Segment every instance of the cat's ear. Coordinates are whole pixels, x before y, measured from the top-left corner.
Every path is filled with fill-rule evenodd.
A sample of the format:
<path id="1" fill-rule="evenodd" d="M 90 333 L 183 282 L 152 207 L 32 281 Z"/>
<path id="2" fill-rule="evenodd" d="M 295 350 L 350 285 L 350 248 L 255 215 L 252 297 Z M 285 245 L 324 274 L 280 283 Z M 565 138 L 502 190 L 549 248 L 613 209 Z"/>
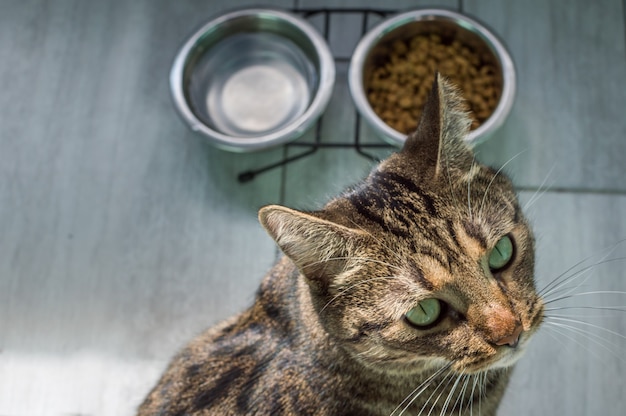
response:
<path id="1" fill-rule="evenodd" d="M 349 249 L 358 238 L 362 237 L 364 233 L 320 218 L 310 213 L 306 213 L 275 205 L 271 205 L 262 208 L 259 212 L 259 220 L 284 253 L 291 259 L 302 273 L 311 281 L 319 285 L 325 286 L 330 279 L 343 271 L 350 254 Z"/>
<path id="2" fill-rule="evenodd" d="M 456 88 L 437 73 L 431 90 L 423 111 L 416 131 L 408 136 L 401 153 L 414 160 L 419 162 L 421 169 L 427 170 L 430 176 L 437 177 L 444 170 L 451 167 L 463 166 L 473 161 L 473 154 L 465 140 L 471 125 L 465 102 Z"/>

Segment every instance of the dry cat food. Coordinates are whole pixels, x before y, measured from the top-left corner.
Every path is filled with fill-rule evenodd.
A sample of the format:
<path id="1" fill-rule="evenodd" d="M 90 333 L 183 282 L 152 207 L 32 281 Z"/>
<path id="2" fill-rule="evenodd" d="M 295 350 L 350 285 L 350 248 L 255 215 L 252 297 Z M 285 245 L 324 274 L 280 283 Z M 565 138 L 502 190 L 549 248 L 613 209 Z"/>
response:
<path id="1" fill-rule="evenodd" d="M 398 131 L 407 134 L 415 130 L 423 107 L 430 90 L 434 73 L 438 71 L 460 87 L 470 107 L 473 119 L 472 129 L 476 128 L 490 116 L 497 104 L 501 90 L 496 78 L 496 68 L 492 65 L 482 62 L 480 56 L 458 40 L 446 42 L 437 34 L 415 36 L 407 40 L 396 40 L 391 44 L 388 60 L 378 67 L 374 68 L 366 82 L 368 99 L 374 111 L 388 125 Z"/>

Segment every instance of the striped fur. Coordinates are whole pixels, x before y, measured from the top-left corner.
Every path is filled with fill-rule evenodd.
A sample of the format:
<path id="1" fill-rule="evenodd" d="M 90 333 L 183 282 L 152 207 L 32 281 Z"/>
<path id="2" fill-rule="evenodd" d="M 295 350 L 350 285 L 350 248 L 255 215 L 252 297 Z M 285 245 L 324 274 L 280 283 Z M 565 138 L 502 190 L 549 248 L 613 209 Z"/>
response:
<path id="1" fill-rule="evenodd" d="M 418 414 L 494 415 L 513 366 L 543 318 L 543 304 L 535 292 L 533 277 L 534 251 L 532 234 L 521 212 L 512 185 L 505 176 L 475 161 L 472 152 L 463 141 L 469 125 L 462 101 L 453 87 L 438 76 L 417 131 L 408 138 L 403 150 L 382 162 L 362 183 L 329 202 L 322 210 L 306 213 L 279 206 L 263 207 L 258 218 L 286 255 L 264 278 L 251 309 L 203 333 L 177 355 L 139 410 L 139 415 L 383 415 Z M 434 297 L 444 302 L 442 317 L 433 326 L 421 329 L 409 325 L 403 316 L 421 300 Z M 514 240 L 514 258 L 508 268 L 492 273 L 485 261 L 490 251 L 505 234 Z M 519 329 L 523 330 L 518 347 L 500 345 Z"/>

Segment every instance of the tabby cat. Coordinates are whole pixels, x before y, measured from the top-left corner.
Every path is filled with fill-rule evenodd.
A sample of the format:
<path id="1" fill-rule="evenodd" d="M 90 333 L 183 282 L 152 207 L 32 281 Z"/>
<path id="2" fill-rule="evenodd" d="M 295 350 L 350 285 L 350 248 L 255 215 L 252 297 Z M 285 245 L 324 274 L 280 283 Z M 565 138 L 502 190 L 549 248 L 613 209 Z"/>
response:
<path id="1" fill-rule="evenodd" d="M 534 239 L 507 177 L 476 162 L 465 140 L 470 124 L 465 105 L 455 88 L 438 74 L 416 132 L 408 137 L 402 150 L 383 161 L 363 182 L 334 199 L 318 212 L 302 212 L 279 206 L 266 206 L 259 211 L 260 221 L 285 254 L 265 278 L 250 309 L 200 335 L 178 354 L 140 408 L 139 415 L 418 415 L 495 415 L 512 368 L 542 321 L 544 306 L 534 286 Z"/>

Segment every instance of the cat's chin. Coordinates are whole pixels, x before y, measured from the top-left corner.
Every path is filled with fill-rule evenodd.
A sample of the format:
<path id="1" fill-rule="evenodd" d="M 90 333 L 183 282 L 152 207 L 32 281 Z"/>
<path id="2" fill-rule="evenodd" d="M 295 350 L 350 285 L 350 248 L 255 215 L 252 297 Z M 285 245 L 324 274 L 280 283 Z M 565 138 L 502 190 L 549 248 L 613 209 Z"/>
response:
<path id="1" fill-rule="evenodd" d="M 530 340 L 533 334 L 531 333 L 525 335 L 520 339 L 519 344 L 516 348 L 501 347 L 491 363 L 487 366 L 486 370 L 509 368 L 516 364 L 525 353 Z"/>
<path id="2" fill-rule="evenodd" d="M 353 356 L 362 366 L 369 369 L 378 374 L 396 377 L 413 377 L 418 375 L 431 373 L 445 367 L 449 367 L 454 372 L 465 374 L 476 374 L 494 370 L 503 370 L 513 367 L 524 355 L 534 332 L 527 332 L 520 338 L 519 343 L 516 347 L 502 346 L 488 348 L 482 356 L 477 354 L 465 359 L 452 360 L 448 358 L 428 356 L 421 357 L 404 353 L 393 356 L 370 356 L 366 358 L 361 353 Z"/>
<path id="3" fill-rule="evenodd" d="M 511 367 L 517 363 L 520 358 L 524 355 L 525 350 L 522 346 L 521 348 L 511 349 L 505 348 L 498 358 L 492 364 L 488 366 L 488 370 L 497 369 L 507 368 Z"/>
<path id="4" fill-rule="evenodd" d="M 465 373 L 481 373 L 486 371 L 511 368 L 518 362 L 525 352 L 525 345 L 521 345 L 516 348 L 500 347 L 496 354 L 485 359 L 467 363 L 460 362 L 453 367 L 457 371 Z"/>
<path id="5" fill-rule="evenodd" d="M 403 359 L 399 358 L 384 360 L 377 360 L 372 362 L 366 361 L 361 361 L 361 364 L 377 373 L 396 376 L 414 376 L 420 374 L 432 372 L 451 365 L 452 370 L 463 374 L 480 373 L 491 370 L 504 369 L 514 366 L 520 358 L 524 355 L 527 343 L 523 342 L 516 348 L 500 347 L 495 354 L 483 359 L 469 361 L 459 360 L 452 364 L 448 359 L 431 357 L 415 359 Z"/>

